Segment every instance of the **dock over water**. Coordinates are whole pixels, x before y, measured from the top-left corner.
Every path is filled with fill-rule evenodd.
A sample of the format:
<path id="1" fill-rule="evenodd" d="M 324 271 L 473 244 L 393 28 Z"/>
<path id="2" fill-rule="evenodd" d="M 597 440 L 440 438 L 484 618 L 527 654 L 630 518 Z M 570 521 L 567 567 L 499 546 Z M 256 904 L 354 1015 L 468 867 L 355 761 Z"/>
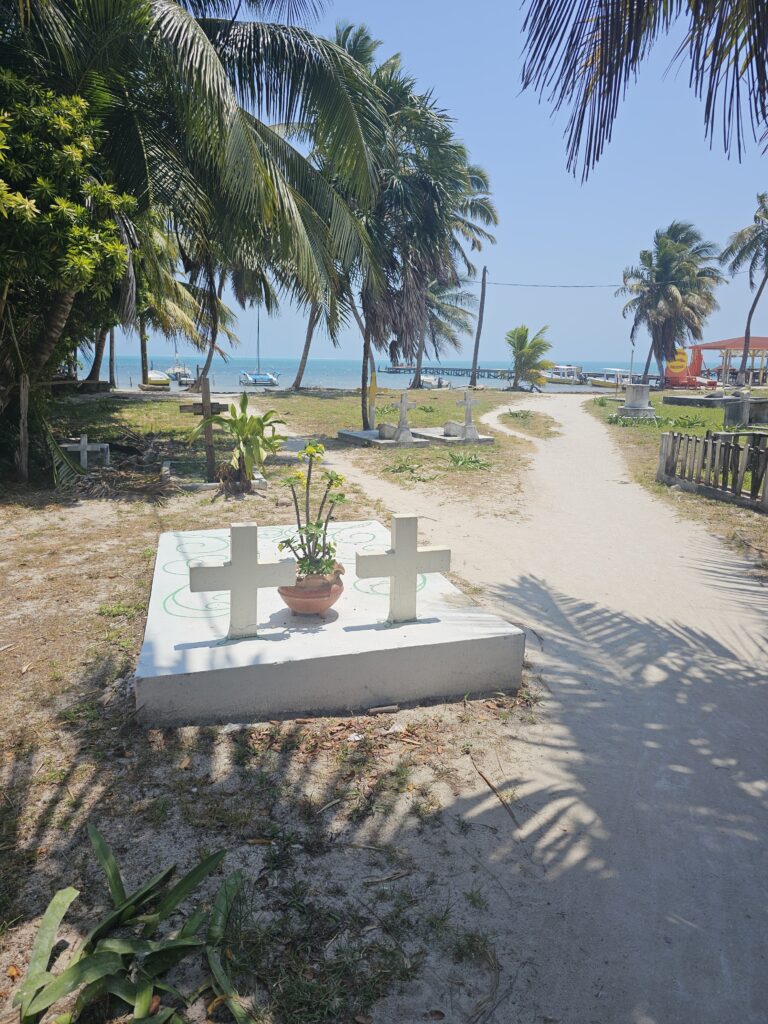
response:
<path id="1" fill-rule="evenodd" d="M 427 366 L 422 368 L 422 375 L 449 377 L 469 377 L 471 373 L 471 368 L 465 367 L 437 366 L 439 367 Z M 476 372 L 479 379 L 503 380 L 511 378 L 512 373 L 509 369 L 497 368 L 488 368 L 478 367 Z M 412 366 L 398 365 L 394 364 L 379 368 L 378 372 L 382 374 L 414 374 L 416 368 Z"/>

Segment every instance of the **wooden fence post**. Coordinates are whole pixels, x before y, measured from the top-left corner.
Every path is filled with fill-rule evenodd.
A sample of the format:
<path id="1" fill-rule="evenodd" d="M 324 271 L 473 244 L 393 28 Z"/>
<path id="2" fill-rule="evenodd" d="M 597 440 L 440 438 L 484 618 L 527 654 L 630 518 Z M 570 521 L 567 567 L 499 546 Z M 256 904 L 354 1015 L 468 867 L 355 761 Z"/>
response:
<path id="1" fill-rule="evenodd" d="M 20 409 L 19 432 L 18 467 L 18 475 L 21 482 L 27 483 L 29 476 L 28 460 L 29 454 L 28 413 L 30 383 L 28 374 L 22 372 L 20 380 L 19 403 Z"/>
<path id="2" fill-rule="evenodd" d="M 660 441 L 660 447 L 659 454 L 656 477 L 657 482 L 663 483 L 665 480 L 667 453 L 669 443 L 670 433 L 662 433 Z"/>

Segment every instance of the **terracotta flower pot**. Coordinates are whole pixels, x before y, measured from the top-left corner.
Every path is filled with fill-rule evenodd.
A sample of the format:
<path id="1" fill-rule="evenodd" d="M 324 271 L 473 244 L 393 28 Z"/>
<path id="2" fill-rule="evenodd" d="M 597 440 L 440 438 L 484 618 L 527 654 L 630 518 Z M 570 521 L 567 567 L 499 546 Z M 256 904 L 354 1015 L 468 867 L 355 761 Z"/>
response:
<path id="1" fill-rule="evenodd" d="M 333 573 L 325 575 L 315 575 L 304 577 L 295 585 L 278 587 L 278 592 L 285 603 L 294 614 L 305 615 L 322 615 L 334 605 L 341 595 L 344 588 L 341 576 L 345 571 L 343 566 L 337 563 Z"/>

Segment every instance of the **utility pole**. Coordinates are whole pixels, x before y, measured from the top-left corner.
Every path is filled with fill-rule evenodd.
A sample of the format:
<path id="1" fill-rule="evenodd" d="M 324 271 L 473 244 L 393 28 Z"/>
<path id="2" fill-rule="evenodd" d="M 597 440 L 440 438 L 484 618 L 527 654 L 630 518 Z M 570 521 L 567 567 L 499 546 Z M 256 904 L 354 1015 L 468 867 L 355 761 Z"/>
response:
<path id="1" fill-rule="evenodd" d="M 470 387 L 477 387 L 477 370 L 479 351 L 479 347 L 483 323 L 485 301 L 486 295 L 487 269 L 485 265 L 482 271 L 480 301 L 479 306 L 471 374 L 469 384 Z"/>

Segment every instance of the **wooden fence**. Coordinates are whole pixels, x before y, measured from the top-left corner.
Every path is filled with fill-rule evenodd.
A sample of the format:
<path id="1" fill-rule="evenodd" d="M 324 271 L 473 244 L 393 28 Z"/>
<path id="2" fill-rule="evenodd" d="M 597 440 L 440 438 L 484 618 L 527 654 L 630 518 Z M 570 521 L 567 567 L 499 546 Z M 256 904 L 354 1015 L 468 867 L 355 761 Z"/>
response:
<path id="1" fill-rule="evenodd" d="M 675 484 L 686 490 L 698 492 L 710 497 L 733 502 L 764 512 L 768 512 L 768 433 L 745 432 L 723 433 L 708 433 L 704 437 L 673 433 L 662 433 L 656 481 L 670 485 Z"/>

